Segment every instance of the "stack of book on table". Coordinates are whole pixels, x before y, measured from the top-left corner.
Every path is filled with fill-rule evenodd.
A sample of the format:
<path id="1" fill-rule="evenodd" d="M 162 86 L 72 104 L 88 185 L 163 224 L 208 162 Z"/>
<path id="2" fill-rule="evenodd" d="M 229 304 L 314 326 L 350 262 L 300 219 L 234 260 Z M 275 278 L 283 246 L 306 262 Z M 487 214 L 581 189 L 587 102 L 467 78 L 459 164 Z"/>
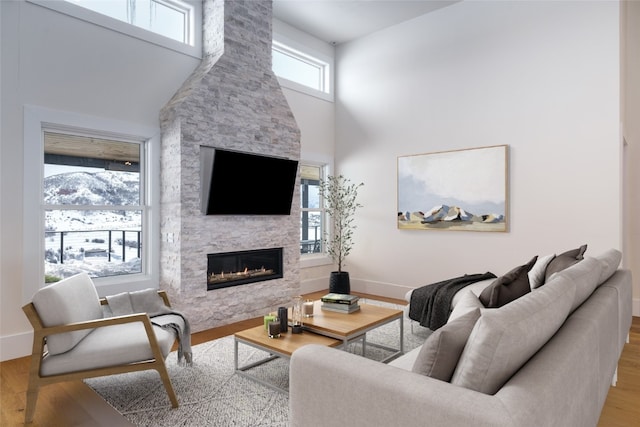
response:
<path id="1" fill-rule="evenodd" d="M 334 293 L 330 293 L 321 297 L 322 304 L 321 309 L 326 310 L 344 313 L 352 313 L 361 309 L 358 303 L 359 297 L 355 295 Z"/>

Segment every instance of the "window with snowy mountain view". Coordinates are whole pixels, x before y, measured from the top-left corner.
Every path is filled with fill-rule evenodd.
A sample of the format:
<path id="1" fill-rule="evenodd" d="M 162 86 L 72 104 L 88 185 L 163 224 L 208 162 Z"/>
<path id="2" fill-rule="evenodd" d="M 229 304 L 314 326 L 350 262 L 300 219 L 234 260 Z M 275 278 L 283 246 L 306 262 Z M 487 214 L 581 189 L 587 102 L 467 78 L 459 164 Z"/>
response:
<path id="1" fill-rule="evenodd" d="M 44 180 L 43 185 L 45 282 L 51 282 L 85 271 L 92 277 L 101 277 L 141 273 L 143 254 L 142 240 L 143 224 L 146 210 L 143 191 L 144 185 L 141 173 L 144 143 L 139 141 L 125 141 L 44 130 Z"/>

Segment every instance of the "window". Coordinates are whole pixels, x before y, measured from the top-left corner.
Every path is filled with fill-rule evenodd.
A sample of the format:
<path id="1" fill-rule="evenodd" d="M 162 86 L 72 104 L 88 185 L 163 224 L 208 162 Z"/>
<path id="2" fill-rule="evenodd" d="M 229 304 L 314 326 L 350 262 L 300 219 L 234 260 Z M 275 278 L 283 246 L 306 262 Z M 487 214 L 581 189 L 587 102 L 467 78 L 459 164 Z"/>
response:
<path id="1" fill-rule="evenodd" d="M 42 6 L 81 20 L 167 48 L 196 57 L 201 58 L 202 54 L 202 0 L 65 0 L 61 1 L 39 0 L 27 0 L 28 2 Z"/>
<path id="2" fill-rule="evenodd" d="M 317 165 L 301 164 L 301 232 L 300 249 L 302 255 L 311 254 L 324 253 L 324 249 L 322 241 L 326 222 L 325 217 L 324 204 L 320 196 L 320 181 L 324 179 L 325 167 Z"/>
<path id="3" fill-rule="evenodd" d="M 69 2 L 96 12 L 119 20 L 178 41 L 186 44 L 193 45 L 193 7 L 179 0 L 65 0 Z"/>
<path id="4" fill-rule="evenodd" d="M 45 282 L 58 280 L 85 271 L 93 278 L 142 273 L 142 266 L 145 213 L 144 180 L 144 141 L 130 141 L 119 139 L 108 139 L 95 135 L 64 132 L 45 128 L 43 134 L 44 142 L 43 211 L 44 217 L 44 264 Z"/>
<path id="5" fill-rule="evenodd" d="M 100 294 L 104 295 L 159 287 L 160 230 L 159 206 L 160 196 L 159 170 L 160 160 L 160 131 L 157 127 L 64 111 L 26 105 L 24 109 L 24 173 L 23 282 L 22 299 L 26 304 L 45 283 L 45 273 L 53 279 L 67 276 L 79 271 L 85 271 L 92 276 Z"/>
<path id="6" fill-rule="evenodd" d="M 280 42 L 274 40 L 272 44 L 272 67 L 273 71 L 279 78 L 282 85 L 291 89 L 299 91 L 328 100 L 333 100 L 332 79 L 331 80 L 332 68 L 329 59 L 324 60 L 316 56 L 302 52 Z"/>

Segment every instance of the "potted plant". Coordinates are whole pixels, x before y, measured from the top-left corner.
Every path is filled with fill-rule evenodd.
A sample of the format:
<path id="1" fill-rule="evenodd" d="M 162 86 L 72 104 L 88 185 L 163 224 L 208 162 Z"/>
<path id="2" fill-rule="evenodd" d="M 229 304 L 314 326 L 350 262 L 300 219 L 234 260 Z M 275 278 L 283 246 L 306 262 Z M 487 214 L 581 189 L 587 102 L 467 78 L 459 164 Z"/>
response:
<path id="1" fill-rule="evenodd" d="M 330 280 L 330 293 L 350 294 L 349 272 L 343 271 L 344 260 L 349 254 L 353 245 L 353 230 L 357 227 L 354 223 L 356 209 L 362 206 L 356 201 L 359 189 L 364 183 L 354 184 L 348 179 L 340 175 L 338 176 L 329 176 L 320 183 L 320 194 L 324 200 L 326 213 L 330 216 L 330 229 L 324 231 L 323 241 L 327 252 L 339 269 L 331 273 Z"/>

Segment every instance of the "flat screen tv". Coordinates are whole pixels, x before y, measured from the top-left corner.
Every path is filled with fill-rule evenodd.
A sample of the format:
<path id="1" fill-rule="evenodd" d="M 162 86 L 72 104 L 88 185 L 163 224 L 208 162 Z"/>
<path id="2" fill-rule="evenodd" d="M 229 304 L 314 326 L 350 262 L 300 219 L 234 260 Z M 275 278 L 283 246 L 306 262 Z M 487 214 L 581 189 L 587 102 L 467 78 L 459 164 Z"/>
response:
<path id="1" fill-rule="evenodd" d="M 202 210 L 205 215 L 289 215 L 291 210 L 293 196 L 296 184 L 298 161 L 277 157 L 221 149 L 202 146 L 201 150 L 202 192 Z"/>

